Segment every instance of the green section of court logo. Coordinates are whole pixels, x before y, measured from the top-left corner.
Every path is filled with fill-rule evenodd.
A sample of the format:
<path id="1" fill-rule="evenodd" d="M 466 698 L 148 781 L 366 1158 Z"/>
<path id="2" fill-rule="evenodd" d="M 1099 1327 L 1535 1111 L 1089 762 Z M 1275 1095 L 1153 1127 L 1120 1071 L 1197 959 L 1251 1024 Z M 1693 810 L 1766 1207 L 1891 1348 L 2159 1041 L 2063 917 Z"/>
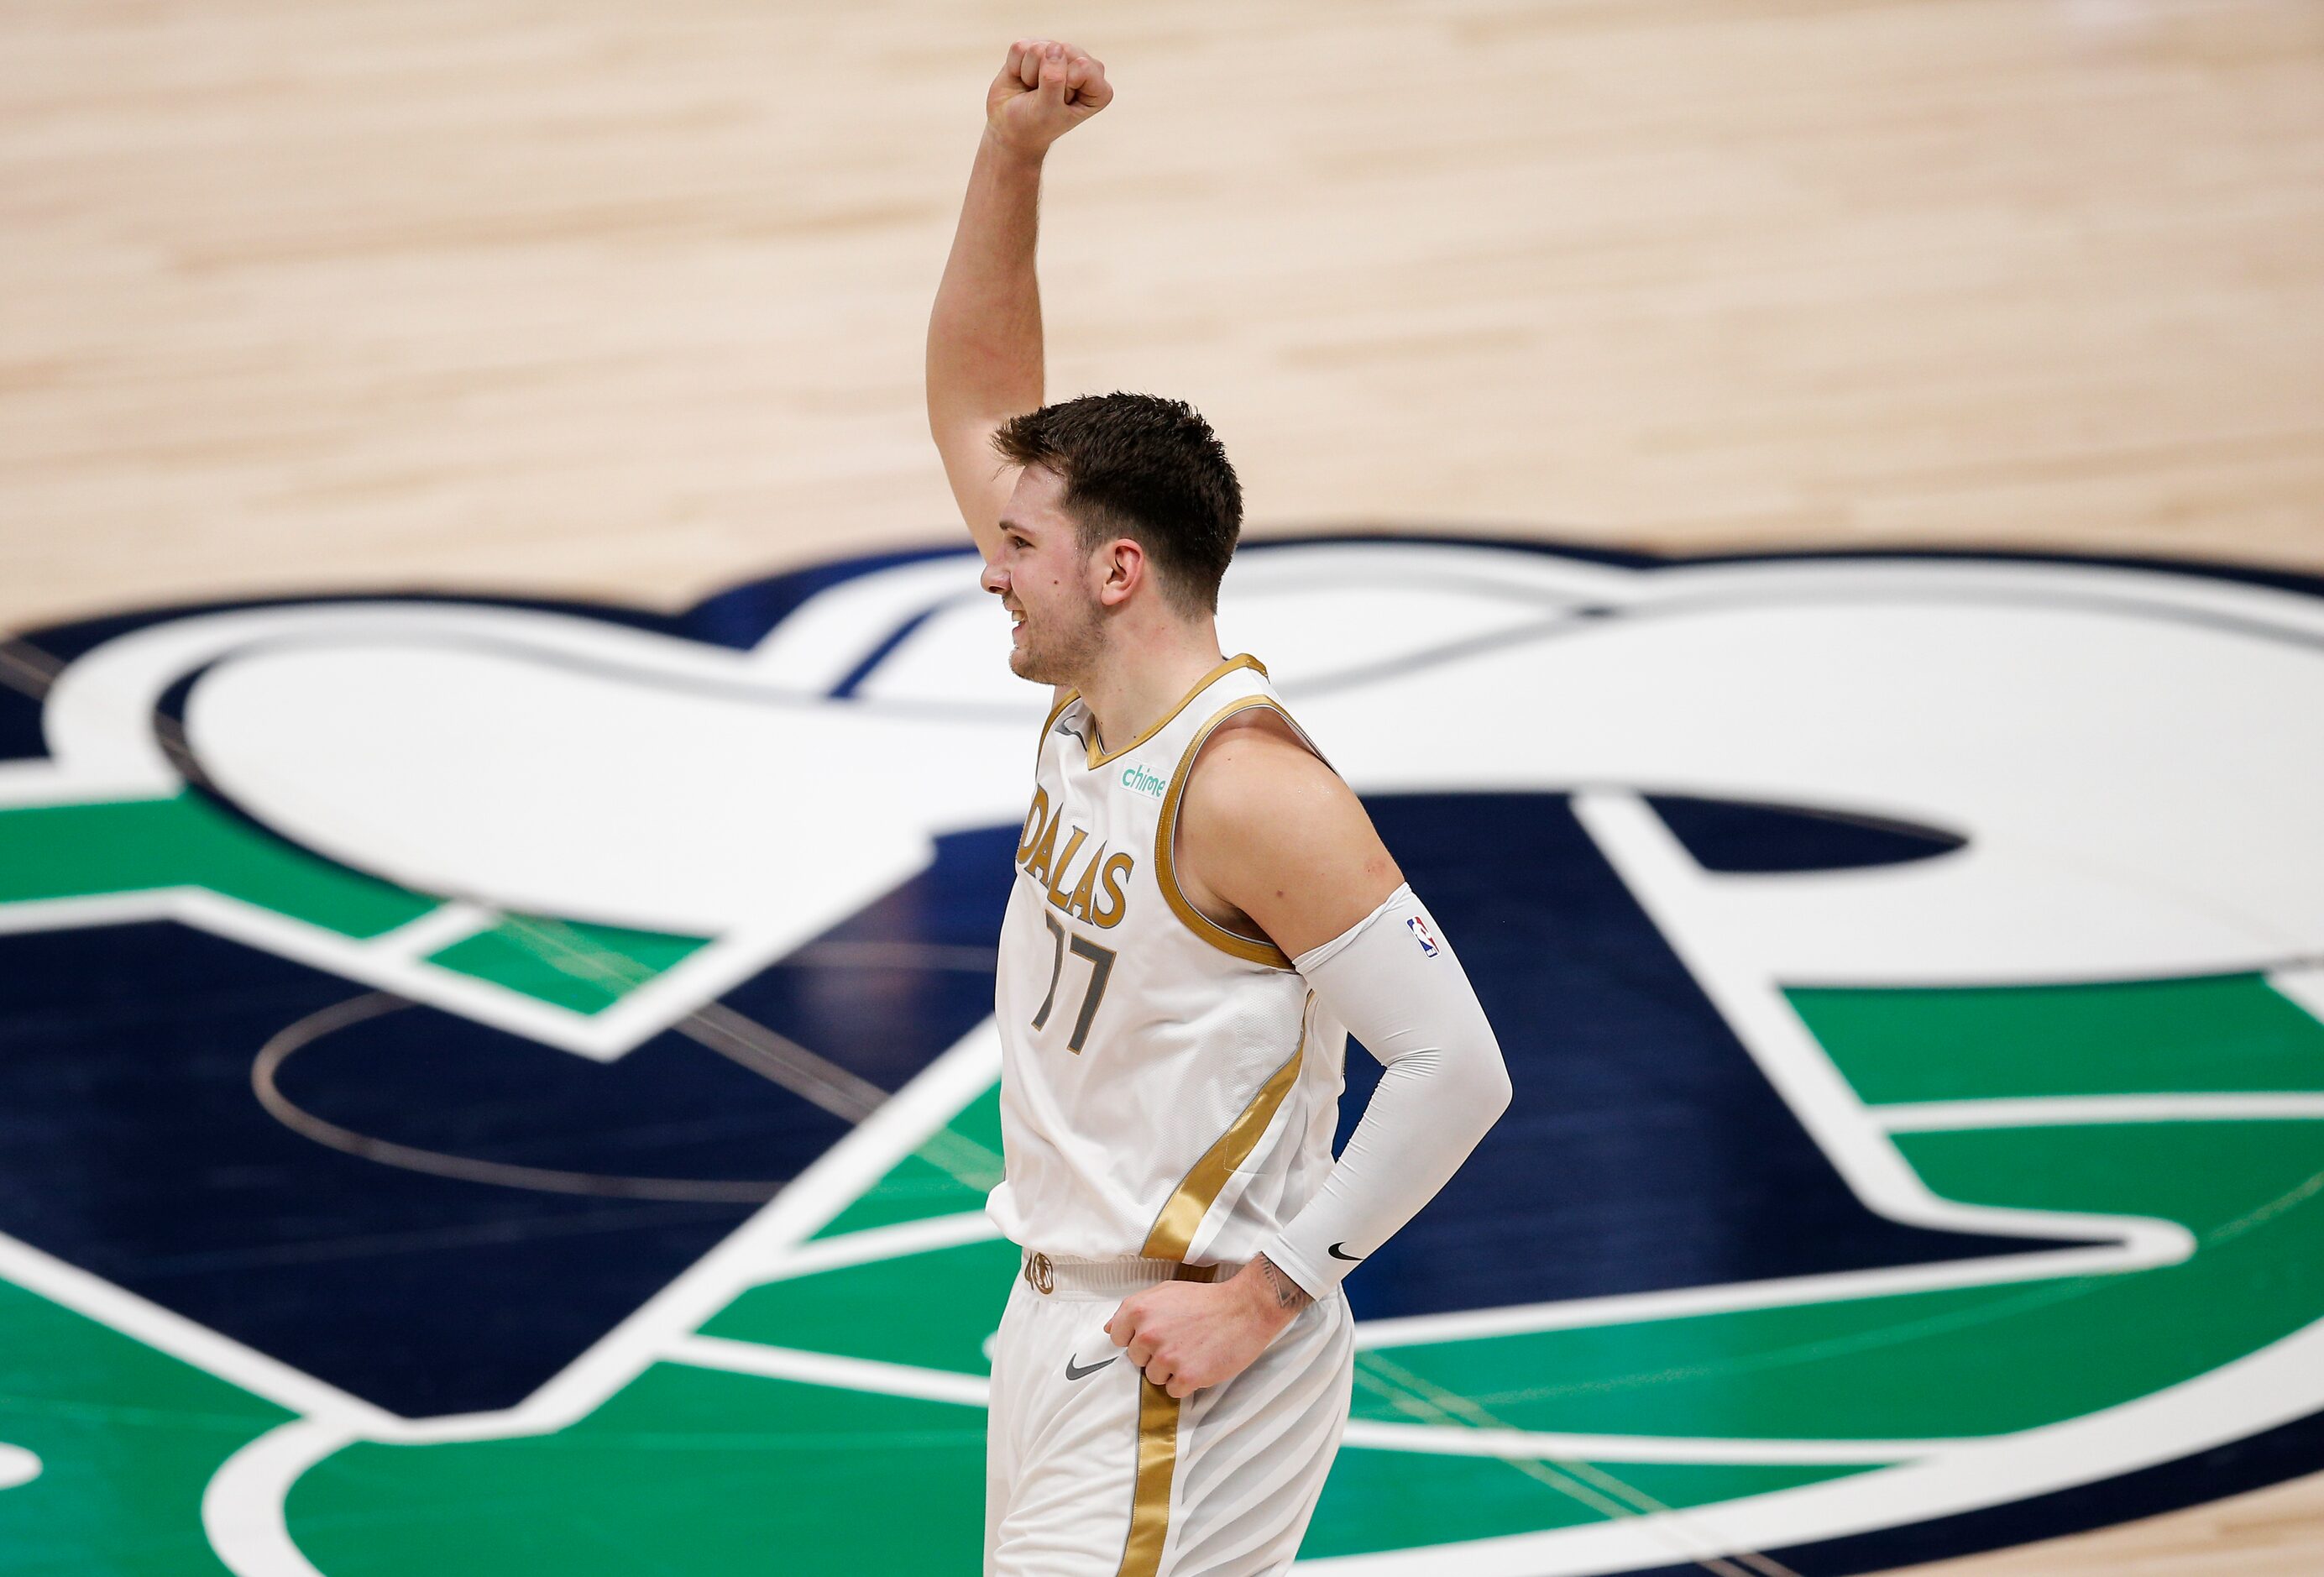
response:
<path id="1" fill-rule="evenodd" d="M 350 939 L 368 942 L 439 911 L 439 900 L 327 861 L 275 839 L 190 791 L 151 800 L 0 808 L 0 904 L 110 898 L 194 887 Z M 587 1016 L 611 1006 L 703 946 L 706 939 L 562 920 L 549 916 L 505 914 L 423 956 L 422 966 L 458 975 L 537 1003 Z"/>

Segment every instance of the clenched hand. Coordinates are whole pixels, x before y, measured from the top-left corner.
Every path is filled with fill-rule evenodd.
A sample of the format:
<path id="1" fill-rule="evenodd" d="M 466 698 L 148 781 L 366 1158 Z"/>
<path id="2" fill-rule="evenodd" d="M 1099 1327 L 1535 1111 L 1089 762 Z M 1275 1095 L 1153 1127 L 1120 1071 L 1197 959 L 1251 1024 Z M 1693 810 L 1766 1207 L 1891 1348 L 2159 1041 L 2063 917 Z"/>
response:
<path id="1" fill-rule="evenodd" d="M 1113 89 L 1106 80 L 1102 63 L 1078 47 L 1057 41 L 1022 38 L 1011 44 L 1005 64 L 988 91 L 988 133 L 1010 151 L 1029 157 L 1039 158 L 1056 139 L 1103 108 L 1113 97 Z"/>

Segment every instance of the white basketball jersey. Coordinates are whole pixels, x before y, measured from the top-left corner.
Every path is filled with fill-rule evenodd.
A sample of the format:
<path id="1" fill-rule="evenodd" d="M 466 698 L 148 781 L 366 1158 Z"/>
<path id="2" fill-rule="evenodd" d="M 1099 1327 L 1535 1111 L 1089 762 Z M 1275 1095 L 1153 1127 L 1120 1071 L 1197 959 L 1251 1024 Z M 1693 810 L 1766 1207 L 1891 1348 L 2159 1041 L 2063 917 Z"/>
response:
<path id="1" fill-rule="evenodd" d="M 1273 944 L 1217 927 L 1179 892 L 1172 864 L 1177 812 L 1194 755 L 1219 724 L 1248 707 L 1269 707 L 1289 721 L 1259 660 L 1244 653 L 1220 664 L 1150 729 L 1118 747 L 1098 752 L 1087 704 L 1070 693 L 1046 721 L 1000 945 L 995 1002 L 1003 1052 L 1001 1112 L 1005 1177 L 990 1194 L 986 1213 L 1010 1240 L 1059 1257 L 1151 1256 L 1203 1264 L 1246 1260 L 1320 1188 L 1330 1167 L 1347 1035 Z"/>

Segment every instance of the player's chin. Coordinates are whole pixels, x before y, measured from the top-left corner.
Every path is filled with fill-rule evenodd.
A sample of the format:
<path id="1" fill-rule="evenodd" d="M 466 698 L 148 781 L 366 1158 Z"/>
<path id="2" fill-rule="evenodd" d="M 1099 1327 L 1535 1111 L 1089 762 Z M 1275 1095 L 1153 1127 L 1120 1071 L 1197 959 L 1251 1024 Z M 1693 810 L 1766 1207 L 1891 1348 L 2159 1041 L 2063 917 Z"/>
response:
<path id="1" fill-rule="evenodd" d="M 1048 671 L 1049 666 L 1029 645 L 1013 649 L 1010 655 L 1010 664 L 1012 673 L 1023 679 L 1037 683 L 1058 683 Z"/>

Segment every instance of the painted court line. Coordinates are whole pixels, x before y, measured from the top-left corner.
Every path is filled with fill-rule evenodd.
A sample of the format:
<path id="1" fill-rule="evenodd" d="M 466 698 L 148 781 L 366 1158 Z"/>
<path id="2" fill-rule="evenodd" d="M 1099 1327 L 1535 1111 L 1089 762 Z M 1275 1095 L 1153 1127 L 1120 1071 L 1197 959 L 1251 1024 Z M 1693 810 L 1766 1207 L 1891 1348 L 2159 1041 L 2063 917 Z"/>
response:
<path id="1" fill-rule="evenodd" d="M 788 1263 L 798 1243 L 827 1222 L 989 1085 L 998 1074 L 999 1042 L 987 1019 L 807 1167 L 770 1203 L 514 1409 L 423 1420 L 392 1420 L 379 1438 L 401 1441 L 497 1438 L 559 1429 L 593 1411 L 748 1287 L 760 1283 Z"/>
<path id="2" fill-rule="evenodd" d="M 417 964 L 430 955 L 496 924 L 502 912 L 490 907 L 465 900 L 448 900 L 397 927 L 372 938 L 366 945 L 375 954 Z"/>
<path id="3" fill-rule="evenodd" d="M 802 1242 L 781 1256 L 761 1278 L 763 1283 L 783 1280 L 855 1265 L 898 1258 L 999 1238 L 999 1230 L 982 1211 L 952 1213 Z"/>
<path id="4" fill-rule="evenodd" d="M 1873 1119 L 1890 1132 L 1936 1131 L 2047 1126 L 2324 1119 L 2324 1093 L 2243 1093 L 2239 1094 L 2153 1094 L 2018 1098 L 1902 1103 L 1871 1108 Z"/>
<path id="5" fill-rule="evenodd" d="M 285 1508 L 290 1489 L 309 1467 L 359 1438 L 354 1431 L 323 1419 L 301 1418 L 275 1427 L 238 1449 L 212 1476 L 201 1501 L 202 1524 L 214 1552 L 236 1577 L 322 1577 L 299 1549 L 288 1531 Z"/>
<path id="6" fill-rule="evenodd" d="M 1615 1521 L 1639 1520 L 1655 1540 L 1719 1577 L 1744 1577 L 1744 1567 L 1762 1577 L 1800 1577 L 1793 1570 L 1764 1556 L 1709 1524 L 1702 1508 L 1674 1508 L 1596 1464 L 1579 1462 L 1553 1463 L 1532 1457 L 1501 1457 L 1495 1460 Z M 1510 1427 L 1471 1397 L 1438 1385 L 1386 1359 L 1357 1363 L 1354 1379 L 1367 1389 L 1388 1397 L 1401 1410 L 1416 1413 L 1445 1425 L 1469 1430 L 1502 1430 Z M 1730 1554 L 1740 1556 L 1740 1566 L 1723 1558 Z"/>
<path id="7" fill-rule="evenodd" d="M 1913 1121 L 1910 1108 L 1866 1108 L 1773 983 L 1733 937 L 1710 935 L 1702 907 L 1691 901 L 1702 873 L 1642 797 L 1626 790 L 1584 789 L 1572 796 L 1573 812 L 1727 1020 L 1774 1087 L 1856 1194 L 1878 1213 L 1913 1225 L 1998 1236 L 2084 1239 L 2090 1246 L 1759 1282 L 1465 1311 L 1358 1324 L 1358 1347 L 1378 1348 L 1806 1303 L 2152 1268 L 2183 1261 L 2194 1250 L 2194 1238 L 2176 1222 L 2141 1217 L 1961 1205 L 1932 1193 L 1897 1149 L 1889 1134 Z M 1991 1107 L 1993 1102 L 1947 1102 L 1946 1107 Z M 1902 1110 L 1905 1123 L 1888 1120 Z"/>
<path id="8" fill-rule="evenodd" d="M 2304 960 L 2264 972 L 2264 977 L 2272 987 L 2283 997 L 2302 1008 L 2319 1021 L 2324 1021 L 2324 962 Z"/>
<path id="9" fill-rule="evenodd" d="M 0 1277 L 287 1410 L 324 1418 L 356 1433 L 393 1425 L 393 1416 L 366 1401 L 14 1238 L 0 1235 Z"/>
<path id="10" fill-rule="evenodd" d="M 329 1454 L 362 1439 L 400 1443 L 503 1438 L 554 1432 L 586 1416 L 656 1361 L 724 1349 L 696 1347 L 695 1328 L 781 1261 L 785 1250 L 825 1223 L 991 1084 L 999 1073 L 999 1043 L 988 1019 L 949 1049 L 730 1236 L 515 1409 L 423 1420 L 401 1420 L 346 1398 L 369 1414 L 358 1425 L 336 1416 L 294 1419 L 248 1443 L 223 1464 L 204 1494 L 204 1522 L 215 1552 L 235 1577 L 319 1577 L 290 1540 L 282 1507 L 300 1476 Z"/>
<path id="11" fill-rule="evenodd" d="M 1962 1446 L 1959 1441 L 1831 1440 L 1752 1440 L 1592 1434 L 1359 1421 L 1349 1423 L 1344 1441 L 1351 1446 L 1437 1455 L 1729 1464 L 1888 1464 Z M 989 1382 L 985 1378 L 956 1372 L 699 1335 L 685 1339 L 665 1355 L 673 1360 L 703 1367 L 869 1392 L 978 1406 L 988 1404 Z"/>
<path id="12" fill-rule="evenodd" d="M 2113 1245 L 2125 1270 L 2182 1259 L 2193 1250 L 2193 1238 L 2176 1223 L 2135 1216 L 1966 1205 L 1937 1195 L 1927 1186 L 1821 1047 L 1766 970 L 1756 963 L 1747 939 L 1729 933 L 1706 899 L 1709 878 L 1640 795 L 1628 790 L 1583 789 L 1572 798 L 1575 815 L 1792 1112 L 1866 1205 L 1895 1221 L 1942 1230 L 2012 1237 L 2078 1239 Z"/>
<path id="13" fill-rule="evenodd" d="M 44 1465 L 41 1458 L 30 1450 L 12 1444 L 0 1443 L 0 1489 L 10 1489 L 30 1481 L 40 1475 Z"/>
<path id="14" fill-rule="evenodd" d="M 2070 1276 L 2116 1274 L 2149 1268 L 2146 1263 L 2127 1263 L 2119 1246 L 2107 1245 L 1859 1271 L 1477 1309 L 1357 1323 L 1356 1344 L 1359 1349 L 1394 1347 L 1876 1297 L 1935 1290 L 2056 1279 Z M 2175 1258 L 2158 1258 L 2153 1264 L 2175 1263 Z"/>
<path id="15" fill-rule="evenodd" d="M 698 1335 L 681 1340 L 663 1355 L 670 1360 L 716 1370 L 801 1381 L 835 1388 L 983 1407 L 989 1403 L 989 1380 L 973 1375 Z"/>
<path id="16" fill-rule="evenodd" d="M 2324 1322 L 2181 1384 L 2081 1416 L 1973 1442 L 1881 1471 L 1748 1497 L 1720 1508 L 1720 1531 L 1744 1548 L 1784 1547 L 1945 1516 L 2109 1477 L 2188 1456 L 2310 1414 L 2324 1396 Z M 1465 1577 L 1596 1577 L 1667 1563 L 1655 1536 L 1660 1517 L 1640 1515 L 1624 1522 L 1482 1538 L 1461 1545 Z M 1438 1577 L 1437 1551 L 1342 1556 L 1301 1563 L 1301 1570 L 1332 1577 Z"/>
<path id="17" fill-rule="evenodd" d="M 1960 1442 L 1936 1441 L 1702 1438 L 1569 1434 L 1505 1428 L 1465 1428 L 1439 1424 L 1400 1424 L 1351 1419 L 1343 1438 L 1347 1445 L 1424 1454 L 1600 1462 L 1762 1465 L 1890 1464 L 1960 1447 Z"/>

